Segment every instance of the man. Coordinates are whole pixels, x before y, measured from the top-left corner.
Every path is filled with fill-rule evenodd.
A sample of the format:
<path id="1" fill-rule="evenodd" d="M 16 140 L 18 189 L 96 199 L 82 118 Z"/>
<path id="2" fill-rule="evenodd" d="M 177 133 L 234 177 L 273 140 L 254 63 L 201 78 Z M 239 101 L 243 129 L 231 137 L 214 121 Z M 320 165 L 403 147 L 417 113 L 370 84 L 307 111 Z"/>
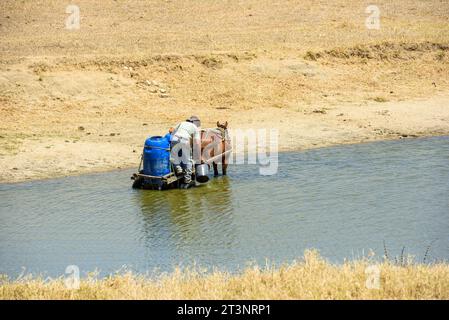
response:
<path id="1" fill-rule="evenodd" d="M 173 131 L 171 141 L 171 158 L 174 165 L 176 174 L 180 175 L 184 172 L 184 183 L 186 188 L 190 187 L 192 183 L 193 162 L 192 155 L 192 147 L 195 146 L 194 151 L 198 152 L 201 144 L 200 128 L 201 124 L 200 119 L 196 116 L 192 116 L 185 121 L 178 124 Z"/>

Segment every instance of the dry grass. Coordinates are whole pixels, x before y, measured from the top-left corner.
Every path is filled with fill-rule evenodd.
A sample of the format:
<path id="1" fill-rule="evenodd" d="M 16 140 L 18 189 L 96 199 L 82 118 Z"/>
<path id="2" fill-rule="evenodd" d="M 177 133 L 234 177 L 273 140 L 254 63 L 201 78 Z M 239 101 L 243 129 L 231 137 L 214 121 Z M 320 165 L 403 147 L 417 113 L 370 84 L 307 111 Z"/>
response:
<path id="1" fill-rule="evenodd" d="M 0 41 L 0 55 L 14 57 L 27 55 L 36 56 L 60 55 L 71 56 L 106 54 L 119 55 L 131 53 L 137 55 L 150 52 L 154 54 L 171 53 L 191 53 L 221 51 L 232 52 L 248 50 L 266 51 L 281 53 L 328 48 L 389 40 L 417 41 L 424 39 L 431 41 L 447 40 L 449 28 L 447 21 L 449 6 L 448 1 L 434 0 L 429 1 L 405 0 L 396 1 L 380 0 L 375 1 L 381 12 L 381 29 L 377 31 L 365 29 L 366 9 L 373 1 L 365 0 L 319 0 L 290 0 L 281 2 L 266 0 L 250 0 L 234 2 L 213 0 L 205 2 L 201 0 L 169 1 L 143 0 L 107 0 L 96 2 L 85 0 L 76 1 L 81 13 L 81 29 L 73 33 L 64 29 L 65 11 L 68 2 L 60 0 L 45 0 L 44 4 L 28 1 L 5 0 L 0 2 L 0 18 L 2 37 Z"/>
<path id="2" fill-rule="evenodd" d="M 206 274 L 197 271 L 181 270 L 152 279 L 128 273 L 99 280 L 92 278 L 82 280 L 79 290 L 67 290 L 62 278 L 45 283 L 42 279 L 24 279 L 17 281 L 4 281 L 0 288 L 0 299 L 449 299 L 449 265 L 443 263 L 428 265 L 416 265 L 400 266 L 386 262 L 377 265 L 380 269 L 380 289 L 368 289 L 365 284 L 367 280 L 366 268 L 374 263 L 368 259 L 345 263 L 341 265 L 332 265 L 322 259 L 316 251 L 307 251 L 303 259 L 290 265 L 285 265 L 278 268 L 249 268 L 240 274 L 234 275 L 218 271 Z"/>

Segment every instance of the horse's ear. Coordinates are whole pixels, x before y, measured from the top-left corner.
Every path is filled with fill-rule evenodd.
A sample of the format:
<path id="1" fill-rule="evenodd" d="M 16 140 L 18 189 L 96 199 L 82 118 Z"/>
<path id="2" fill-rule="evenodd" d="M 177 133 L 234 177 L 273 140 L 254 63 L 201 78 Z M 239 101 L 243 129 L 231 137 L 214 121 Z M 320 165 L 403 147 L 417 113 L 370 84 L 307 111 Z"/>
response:
<path id="1" fill-rule="evenodd" d="M 218 120 L 216 124 L 217 124 L 217 127 L 221 126 L 220 125 Z"/>
<path id="2" fill-rule="evenodd" d="M 226 121 L 224 126 L 225 126 L 226 129 L 228 125 L 228 122 Z"/>

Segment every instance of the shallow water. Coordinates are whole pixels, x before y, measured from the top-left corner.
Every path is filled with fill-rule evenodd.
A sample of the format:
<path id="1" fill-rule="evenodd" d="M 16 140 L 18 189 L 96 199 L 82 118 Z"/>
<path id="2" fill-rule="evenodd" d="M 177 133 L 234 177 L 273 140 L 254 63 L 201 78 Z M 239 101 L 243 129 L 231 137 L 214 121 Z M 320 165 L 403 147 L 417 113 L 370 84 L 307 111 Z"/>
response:
<path id="1" fill-rule="evenodd" d="M 0 272 L 14 277 L 20 274 L 23 266 L 29 272 L 55 276 L 63 275 L 67 265 L 78 265 L 82 274 L 97 269 L 103 274 L 114 272 L 126 265 L 128 269 L 143 273 L 152 270 L 170 271 L 174 266 L 196 264 L 233 271 L 243 268 L 249 260 L 264 265 L 267 259 L 276 263 L 288 262 L 302 255 L 306 248 L 318 248 L 323 256 L 334 262 L 361 257 L 371 249 L 380 257 L 383 253 L 384 239 L 392 256 L 399 255 L 403 246 L 420 261 L 428 245 L 433 241 L 428 259 L 449 259 L 449 137 L 432 138 L 369 143 L 279 154 L 279 173 L 273 176 L 260 176 L 256 165 L 234 165 L 229 168 L 229 177 L 212 179 L 207 185 L 189 190 L 149 191 L 131 189 L 130 170 L 119 171 L 27 183 L 0 185 Z"/>

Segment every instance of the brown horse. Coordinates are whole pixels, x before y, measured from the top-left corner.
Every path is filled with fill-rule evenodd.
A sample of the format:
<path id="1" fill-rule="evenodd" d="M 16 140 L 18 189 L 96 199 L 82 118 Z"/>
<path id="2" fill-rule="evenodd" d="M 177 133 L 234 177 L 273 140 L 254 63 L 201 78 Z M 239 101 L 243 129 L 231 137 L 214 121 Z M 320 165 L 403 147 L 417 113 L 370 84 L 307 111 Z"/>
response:
<path id="1" fill-rule="evenodd" d="M 228 164 L 228 158 L 230 154 L 231 146 L 231 140 L 229 137 L 227 129 L 228 125 L 227 121 L 223 124 L 217 121 L 217 128 L 213 129 L 205 129 L 201 131 L 201 153 L 202 161 L 208 163 L 213 162 L 214 176 L 218 176 L 218 164 L 222 164 L 222 174 L 226 175 L 227 168 Z M 212 158 L 217 157 L 216 160 Z M 220 157 L 218 156 L 223 155 Z"/>

